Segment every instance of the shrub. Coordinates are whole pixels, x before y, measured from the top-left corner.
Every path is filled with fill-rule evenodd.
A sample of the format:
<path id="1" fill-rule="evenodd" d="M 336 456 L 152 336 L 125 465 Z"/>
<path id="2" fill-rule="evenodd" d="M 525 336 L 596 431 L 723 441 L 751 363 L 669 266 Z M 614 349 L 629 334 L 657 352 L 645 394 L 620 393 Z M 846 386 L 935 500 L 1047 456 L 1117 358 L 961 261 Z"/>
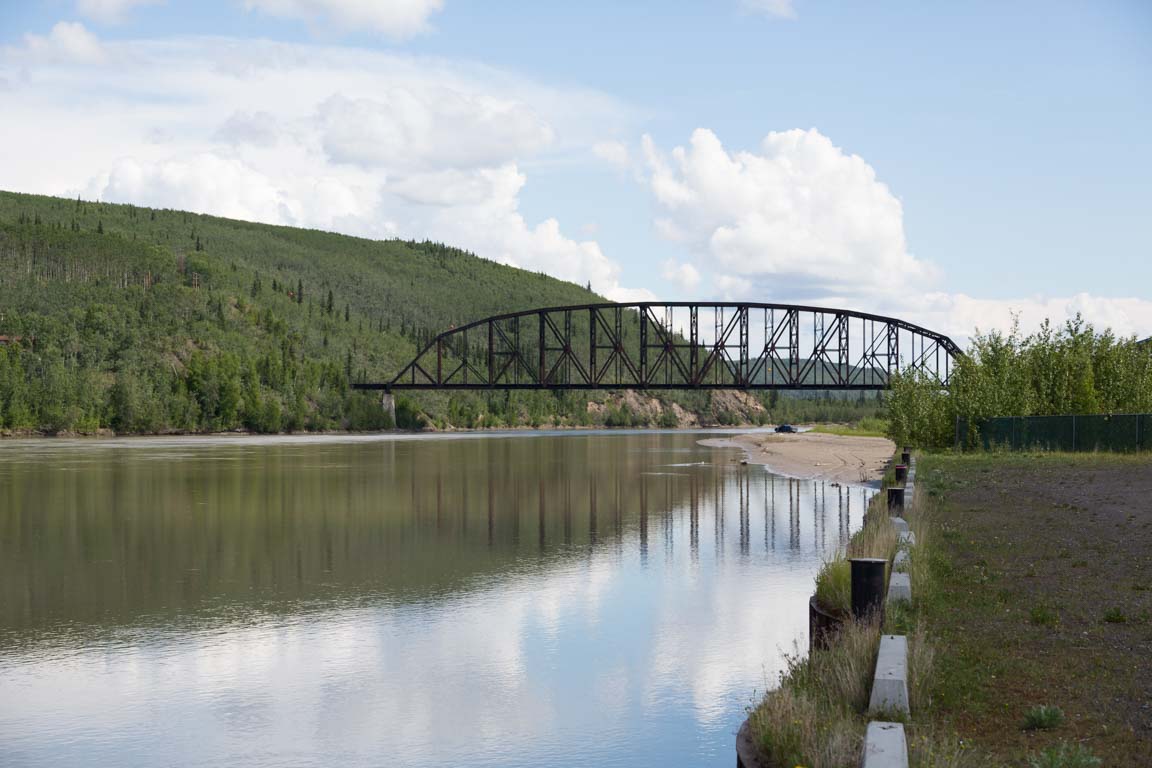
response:
<path id="1" fill-rule="evenodd" d="M 1127 618 L 1126 614 L 1122 609 L 1115 607 L 1106 610 L 1103 616 L 1103 621 L 1107 623 L 1123 623 L 1127 622 Z"/>
<path id="2" fill-rule="evenodd" d="M 1063 712 L 1058 706 L 1044 705 L 1033 706 L 1026 714 L 1023 726 L 1023 730 L 1047 730 L 1055 728 L 1063 724 L 1065 717 Z"/>
<path id="3" fill-rule="evenodd" d="M 1047 606 L 1041 605 L 1039 606 L 1034 606 L 1030 611 L 1029 617 L 1032 624 L 1040 626 L 1049 626 L 1058 623 L 1058 617 L 1057 613 Z"/>
<path id="4" fill-rule="evenodd" d="M 1050 747 L 1040 753 L 1029 757 L 1029 768 L 1099 768 L 1101 760 L 1092 755 L 1089 749 L 1080 744 L 1070 747 L 1066 742 L 1062 742 L 1058 745 Z"/>
<path id="5" fill-rule="evenodd" d="M 716 415 L 717 423 L 723 426 L 734 426 L 741 423 L 741 419 L 732 411 L 727 409 L 722 409 Z"/>

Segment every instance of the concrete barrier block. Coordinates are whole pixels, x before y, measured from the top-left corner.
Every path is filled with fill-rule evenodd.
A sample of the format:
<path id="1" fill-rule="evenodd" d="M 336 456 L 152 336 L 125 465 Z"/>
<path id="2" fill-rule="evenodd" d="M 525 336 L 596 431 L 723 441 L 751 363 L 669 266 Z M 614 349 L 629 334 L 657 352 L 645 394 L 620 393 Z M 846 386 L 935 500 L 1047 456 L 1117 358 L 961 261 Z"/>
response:
<path id="1" fill-rule="evenodd" d="M 910 565 L 910 557 L 907 549 L 899 549 L 896 554 L 893 560 L 893 570 L 899 572 L 907 571 Z"/>
<path id="2" fill-rule="evenodd" d="M 910 531 L 907 521 L 902 518 L 895 516 L 890 516 L 890 520 L 897 531 L 901 533 Z"/>
<path id="3" fill-rule="evenodd" d="M 908 714 L 910 710 L 909 706 L 907 664 L 907 637 L 896 635 L 882 635 L 876 663 L 875 674 L 869 705 L 869 714 L 886 713 L 897 713 Z"/>
<path id="4" fill-rule="evenodd" d="M 861 768 L 908 768 L 909 764 L 907 746 L 903 724 L 875 721 L 868 724 L 864 746 Z"/>
<path id="5" fill-rule="evenodd" d="M 905 572 L 893 572 L 890 577 L 887 598 L 887 602 L 891 603 L 903 601 L 911 602 L 912 598 L 910 575 Z"/>

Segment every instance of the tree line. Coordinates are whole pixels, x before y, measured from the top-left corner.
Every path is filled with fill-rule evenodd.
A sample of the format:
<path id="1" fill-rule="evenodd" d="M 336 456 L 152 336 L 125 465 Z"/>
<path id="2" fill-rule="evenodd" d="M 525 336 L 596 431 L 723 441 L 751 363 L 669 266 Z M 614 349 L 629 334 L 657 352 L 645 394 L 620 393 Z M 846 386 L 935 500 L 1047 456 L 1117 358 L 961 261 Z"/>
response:
<path id="1" fill-rule="evenodd" d="M 886 403 L 890 434 L 897 443 L 933 448 L 951 447 L 958 437 L 967 446 L 975 445 L 980 422 L 995 417 L 1135 413 L 1152 413 L 1152 347 L 1130 338 L 1119 338 L 1109 330 L 1098 331 L 1079 316 L 1058 327 L 1046 320 L 1037 332 L 1022 336 L 1017 321 L 1009 332 L 978 333 L 972 340 L 967 353 L 957 361 L 947 390 L 927 378 L 908 373 L 896 377 Z"/>

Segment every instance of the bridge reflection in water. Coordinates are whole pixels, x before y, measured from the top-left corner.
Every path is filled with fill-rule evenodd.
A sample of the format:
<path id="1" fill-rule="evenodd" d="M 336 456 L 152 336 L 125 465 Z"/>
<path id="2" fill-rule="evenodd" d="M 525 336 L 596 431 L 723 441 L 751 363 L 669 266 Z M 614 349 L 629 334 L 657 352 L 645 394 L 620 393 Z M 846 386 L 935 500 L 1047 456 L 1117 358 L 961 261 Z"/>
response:
<path id="1" fill-rule="evenodd" d="M 859 526 L 871 489 L 781 478 L 736 462 L 737 453 L 701 448 L 693 434 L 618 433 L 394 439 L 60 441 L 0 444 L 0 691 L 21 690 L 20 698 L 0 696 L 0 755 L 20 755 L 27 763 L 96 766 L 134 764 L 257 764 L 275 755 L 299 764 L 538 766 L 590 764 L 730 765 L 732 736 L 752 695 L 781 667 L 779 654 L 806 632 L 805 604 L 821 561 Z"/>

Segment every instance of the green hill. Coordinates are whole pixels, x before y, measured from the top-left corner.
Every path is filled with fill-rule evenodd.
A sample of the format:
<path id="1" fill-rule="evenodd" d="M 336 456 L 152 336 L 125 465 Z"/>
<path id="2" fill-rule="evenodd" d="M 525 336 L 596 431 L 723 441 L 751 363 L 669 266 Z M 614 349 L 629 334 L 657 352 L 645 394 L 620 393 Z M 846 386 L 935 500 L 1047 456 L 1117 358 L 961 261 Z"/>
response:
<path id="1" fill-rule="evenodd" d="M 363 378 L 382 379 L 399 370 L 427 340 L 443 329 L 507 310 L 604 300 L 580 286 L 489 261 L 433 242 L 375 241 L 315 231 L 237 221 L 185 212 L 0 192 L 0 429 L 9 433 L 114 430 L 121 433 L 375 429 L 391 426 L 374 396 L 350 391 L 349 382 Z M 764 418 L 751 398 L 717 404 L 709 393 L 667 393 L 641 415 L 608 394 L 526 393 L 432 393 L 398 401 L 398 426 L 489 426 L 592 423 L 672 425 L 670 401 L 710 422 Z M 607 407 L 589 407 L 589 400 L 607 402 Z"/>

